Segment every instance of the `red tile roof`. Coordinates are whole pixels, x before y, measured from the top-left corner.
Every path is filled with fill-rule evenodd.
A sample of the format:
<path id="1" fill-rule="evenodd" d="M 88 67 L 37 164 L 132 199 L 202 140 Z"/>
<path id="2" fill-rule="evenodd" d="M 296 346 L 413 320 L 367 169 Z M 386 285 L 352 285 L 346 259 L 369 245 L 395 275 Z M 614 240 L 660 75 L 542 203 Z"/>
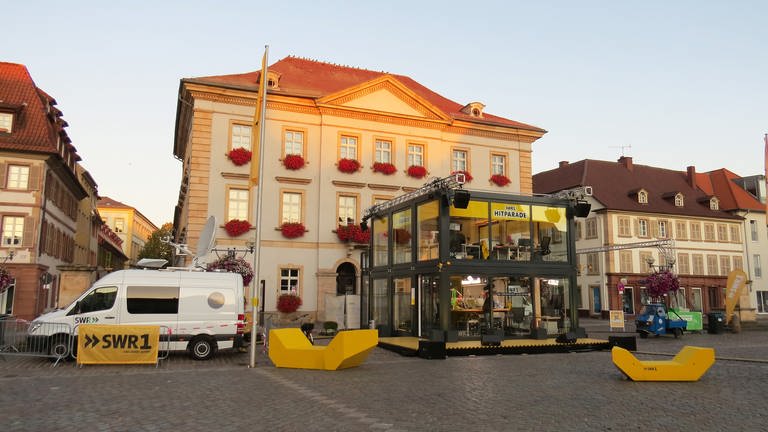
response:
<path id="1" fill-rule="evenodd" d="M 632 163 L 631 158 L 627 158 L 631 170 L 623 163 L 587 159 L 573 163 L 562 163 L 559 168 L 539 173 L 533 176 L 533 188 L 535 193 L 546 194 L 580 186 L 593 186 L 593 197 L 608 209 L 644 213 L 652 213 L 698 217 L 709 217 L 731 219 L 742 219 L 723 210 L 716 211 L 709 209 L 708 193 L 696 187 L 692 187 L 687 178 L 687 172 L 677 171 Z M 639 204 L 636 194 L 641 188 L 648 192 L 648 204 Z M 675 207 L 674 196 L 678 191 L 684 195 L 684 207 Z"/>
<path id="2" fill-rule="evenodd" d="M 130 206 L 118 201 L 111 198 L 105 196 L 101 196 L 98 201 L 97 208 L 105 208 L 128 209 L 134 209 L 134 207 Z"/>
<path id="3" fill-rule="evenodd" d="M 724 168 L 701 174 L 697 174 L 697 185 L 707 194 L 717 196 L 720 201 L 720 208 L 724 210 L 749 210 L 766 211 L 765 205 L 761 203 L 758 199 L 733 181 L 741 177 Z"/>
<path id="4" fill-rule="evenodd" d="M 270 90 L 271 93 L 318 99 L 364 83 L 387 75 L 391 76 L 413 92 L 453 118 L 477 123 L 492 124 L 524 129 L 540 132 L 546 132 L 545 130 L 534 126 L 486 113 L 480 119 L 461 112 L 463 105 L 450 100 L 436 93 L 407 76 L 356 68 L 289 56 L 269 66 L 269 71 L 279 74 L 279 90 Z M 248 72 L 250 73 L 202 77 L 184 79 L 182 81 L 241 88 L 256 92 L 261 71 Z"/>
<path id="5" fill-rule="evenodd" d="M 0 133 L 0 149 L 35 152 L 53 154 L 58 153 L 57 146 L 57 137 L 63 141 L 74 154 L 75 160 L 80 160 L 64 129 L 67 124 L 61 117 L 61 111 L 52 106 L 57 103 L 54 99 L 35 85 L 26 67 L 20 64 L 0 62 L 0 109 L 15 114 L 11 134 Z"/>

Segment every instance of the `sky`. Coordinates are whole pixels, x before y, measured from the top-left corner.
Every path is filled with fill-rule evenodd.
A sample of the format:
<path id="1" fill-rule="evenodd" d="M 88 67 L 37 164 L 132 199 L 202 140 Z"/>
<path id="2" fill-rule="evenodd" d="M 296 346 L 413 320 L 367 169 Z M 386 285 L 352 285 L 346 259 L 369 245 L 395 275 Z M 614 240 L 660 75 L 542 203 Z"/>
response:
<path id="1" fill-rule="evenodd" d="M 565 1 L 430 1 L 258 1 L 36 1 L 10 1 L 2 7 L 4 43 L 0 44 L 0 61 L 25 64 L 37 86 L 55 98 L 69 125 L 67 130 L 86 168 L 98 183 L 99 193 L 134 207 L 158 226 L 173 219 L 181 175 L 181 163 L 172 156 L 179 81 L 184 78 L 258 71 L 265 45 L 269 45 L 270 64 L 290 55 L 408 76 L 457 103 L 483 102 L 486 112 L 541 127 L 549 132 L 533 145 L 533 173 L 556 168 L 559 161 L 616 160 L 623 155 L 633 157 L 634 163 L 683 171 L 690 165 L 700 172 L 726 168 L 742 176 L 764 174 L 763 137 L 768 131 L 768 1 Z"/>

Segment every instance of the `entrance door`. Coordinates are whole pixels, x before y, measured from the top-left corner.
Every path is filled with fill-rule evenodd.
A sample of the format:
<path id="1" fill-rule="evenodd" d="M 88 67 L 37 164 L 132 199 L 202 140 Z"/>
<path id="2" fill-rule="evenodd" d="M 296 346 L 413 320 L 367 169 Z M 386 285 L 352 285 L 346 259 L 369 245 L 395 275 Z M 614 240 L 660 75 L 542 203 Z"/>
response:
<path id="1" fill-rule="evenodd" d="M 440 328 L 439 311 L 439 278 L 432 276 L 420 276 L 419 290 L 420 316 L 420 324 L 419 333 L 421 337 L 429 337 L 431 330 Z"/>
<path id="2" fill-rule="evenodd" d="M 342 263 L 337 269 L 337 275 L 336 279 L 337 285 L 337 295 L 351 295 L 355 294 L 355 268 L 353 264 L 349 263 Z"/>
<path id="3" fill-rule="evenodd" d="M 625 315 L 635 315 L 633 288 L 631 287 L 625 287 L 623 295 L 623 311 Z"/>
<path id="4" fill-rule="evenodd" d="M 598 286 L 591 286 L 592 294 L 592 313 L 599 314 L 602 312 L 601 301 L 600 287 Z"/>

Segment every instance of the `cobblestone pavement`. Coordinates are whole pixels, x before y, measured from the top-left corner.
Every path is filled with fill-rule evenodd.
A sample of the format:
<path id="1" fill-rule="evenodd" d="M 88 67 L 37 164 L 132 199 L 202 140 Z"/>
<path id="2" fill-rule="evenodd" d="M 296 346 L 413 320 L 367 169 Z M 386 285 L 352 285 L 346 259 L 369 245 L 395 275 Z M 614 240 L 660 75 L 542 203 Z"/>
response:
<path id="1" fill-rule="evenodd" d="M 453 357 L 443 360 L 426 360 L 397 354 L 377 348 L 361 367 L 333 372 L 274 368 L 259 349 L 257 368 L 247 368 L 248 353 L 221 353 L 211 362 L 195 362 L 177 354 L 157 366 L 86 366 L 78 369 L 71 363 L 52 368 L 47 360 L 32 358 L 0 358 L 0 431 L 267 431 L 414 431 L 603 430 L 607 431 L 706 430 L 768 430 L 768 411 L 765 406 L 768 382 L 768 331 L 752 331 L 735 334 L 685 334 L 680 340 L 669 337 L 637 339 L 639 358 L 665 359 L 686 345 L 715 347 L 717 361 L 700 381 L 691 383 L 628 382 L 612 363 L 609 350 L 560 354 Z M 606 320 L 585 324 L 591 337 L 606 338 L 609 334 Z"/>

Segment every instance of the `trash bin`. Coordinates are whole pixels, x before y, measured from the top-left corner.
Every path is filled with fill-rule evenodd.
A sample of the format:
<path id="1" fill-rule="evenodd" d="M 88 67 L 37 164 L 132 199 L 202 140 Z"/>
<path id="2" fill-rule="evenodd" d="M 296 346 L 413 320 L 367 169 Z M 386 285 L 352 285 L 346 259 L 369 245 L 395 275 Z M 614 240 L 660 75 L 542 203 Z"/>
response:
<path id="1" fill-rule="evenodd" d="M 725 320 L 723 312 L 711 312 L 707 314 L 708 318 L 708 334 L 719 334 L 723 333 L 725 324 Z"/>

